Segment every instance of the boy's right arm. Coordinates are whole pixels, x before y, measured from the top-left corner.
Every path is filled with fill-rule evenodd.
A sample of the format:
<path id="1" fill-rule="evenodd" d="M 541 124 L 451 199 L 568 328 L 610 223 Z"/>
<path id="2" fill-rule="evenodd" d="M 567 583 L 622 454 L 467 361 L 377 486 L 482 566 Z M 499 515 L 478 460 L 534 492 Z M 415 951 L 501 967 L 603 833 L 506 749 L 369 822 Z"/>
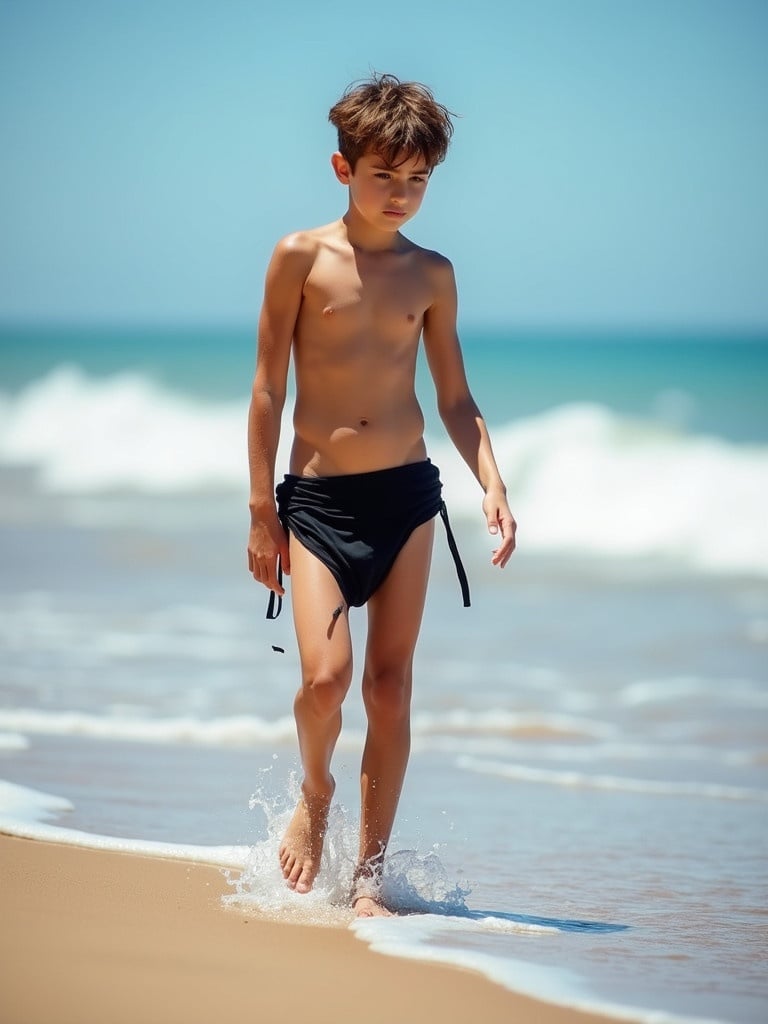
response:
<path id="1" fill-rule="evenodd" d="M 274 495 L 275 463 L 285 396 L 291 345 L 302 298 L 302 290 L 314 258 L 314 247 L 308 235 L 296 234 L 281 240 L 276 247 L 267 271 L 263 304 L 259 320 L 257 357 L 248 422 L 248 441 L 251 521 L 248 545 L 248 566 L 255 579 L 280 595 L 284 592 L 277 579 L 277 559 L 279 554 L 285 573 L 290 572 L 288 540 L 278 518 Z"/>

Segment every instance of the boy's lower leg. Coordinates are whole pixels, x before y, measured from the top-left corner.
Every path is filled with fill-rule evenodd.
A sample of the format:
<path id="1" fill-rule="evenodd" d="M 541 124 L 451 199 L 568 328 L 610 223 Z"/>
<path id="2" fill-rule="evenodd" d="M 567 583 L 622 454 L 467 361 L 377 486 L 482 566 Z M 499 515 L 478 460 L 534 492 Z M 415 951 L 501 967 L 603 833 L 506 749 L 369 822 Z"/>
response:
<path id="1" fill-rule="evenodd" d="M 351 681 L 352 665 L 351 641 L 346 615 L 333 618 L 334 628 L 328 632 L 333 613 L 339 602 L 339 590 L 328 569 L 292 537 L 291 541 L 292 599 L 294 618 L 301 659 L 303 682 L 294 704 L 294 709 L 303 773 L 300 798 L 279 850 L 280 866 L 289 886 L 301 894 L 310 891 L 319 870 L 330 805 L 335 786 L 330 770 L 331 760 L 341 727 L 341 706 Z"/>
<path id="2" fill-rule="evenodd" d="M 363 684 L 363 697 L 368 720 L 368 729 L 361 767 L 361 825 L 358 863 L 355 874 L 352 896 L 355 912 L 359 917 L 388 914 L 381 901 L 381 877 L 384 855 L 392 830 L 410 753 L 410 712 L 413 655 L 421 624 L 431 557 L 434 522 L 430 521 L 415 530 L 400 553 L 386 580 L 368 603 L 368 636 Z"/>
<path id="3" fill-rule="evenodd" d="M 391 680 L 390 692 L 383 696 L 388 683 L 383 680 L 373 683 L 368 677 L 363 683 L 369 722 L 361 769 L 361 816 L 358 864 L 355 873 L 352 896 L 355 911 L 360 917 L 387 914 L 381 903 L 380 886 L 384 855 L 391 835 L 410 752 L 410 668 L 406 678 Z"/>
<path id="4" fill-rule="evenodd" d="M 303 771 L 300 798 L 279 850 L 280 866 L 290 887 L 301 893 L 309 892 L 319 871 L 329 809 L 336 783 L 330 772 L 330 763 L 341 726 L 341 714 L 340 709 L 326 718 L 318 714 L 311 694 L 304 687 L 297 696 L 294 706 Z"/>

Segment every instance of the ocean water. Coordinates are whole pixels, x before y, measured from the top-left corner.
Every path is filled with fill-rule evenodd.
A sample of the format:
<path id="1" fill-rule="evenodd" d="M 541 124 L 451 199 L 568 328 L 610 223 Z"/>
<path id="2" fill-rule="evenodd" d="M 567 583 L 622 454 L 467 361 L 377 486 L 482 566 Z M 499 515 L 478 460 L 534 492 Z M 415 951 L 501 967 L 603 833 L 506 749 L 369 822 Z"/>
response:
<path id="1" fill-rule="evenodd" d="M 519 528 L 519 549 L 505 572 L 492 570 L 476 485 L 441 433 L 424 367 L 419 374 L 432 460 L 441 468 L 450 515 L 472 586 L 472 608 L 464 609 L 442 531 L 437 529 L 433 576 L 415 668 L 413 751 L 389 859 L 386 891 L 403 916 L 351 925 L 377 951 L 474 966 L 506 986 L 569 1005 L 599 1007 L 632 1019 L 762 1022 L 768 1009 L 768 679 L 768 337 L 498 332 L 464 334 L 465 355 L 472 388 L 488 420 Z M 323 868 L 309 899 L 287 892 L 276 867 L 276 848 L 295 795 L 297 761 L 291 707 L 299 671 L 289 607 L 277 622 L 265 621 L 266 595 L 246 572 L 247 495 L 245 425 L 254 351 L 249 330 L 5 327 L 0 339 L 0 827 L 69 841 L 196 856 L 234 867 L 230 900 L 270 916 L 348 926 L 351 914 L 343 905 L 355 848 L 358 767 L 365 727 L 359 692 L 352 687 L 334 767 L 338 788 Z M 351 615 L 358 654 L 364 635 L 364 612 Z M 285 465 L 290 416 L 287 412 L 279 461 Z"/>

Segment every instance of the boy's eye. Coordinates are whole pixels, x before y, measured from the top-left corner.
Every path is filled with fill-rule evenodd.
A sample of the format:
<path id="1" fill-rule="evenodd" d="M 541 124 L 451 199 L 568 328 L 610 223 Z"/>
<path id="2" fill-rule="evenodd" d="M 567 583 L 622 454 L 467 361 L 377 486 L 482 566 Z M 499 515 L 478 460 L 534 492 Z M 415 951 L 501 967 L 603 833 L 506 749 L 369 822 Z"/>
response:
<path id="1" fill-rule="evenodd" d="M 377 172 L 375 176 L 382 179 L 388 180 L 390 177 L 389 173 L 385 172 Z"/>
<path id="2" fill-rule="evenodd" d="M 413 181 L 420 184 L 425 182 L 426 178 L 422 176 L 413 176 L 412 181 Z"/>

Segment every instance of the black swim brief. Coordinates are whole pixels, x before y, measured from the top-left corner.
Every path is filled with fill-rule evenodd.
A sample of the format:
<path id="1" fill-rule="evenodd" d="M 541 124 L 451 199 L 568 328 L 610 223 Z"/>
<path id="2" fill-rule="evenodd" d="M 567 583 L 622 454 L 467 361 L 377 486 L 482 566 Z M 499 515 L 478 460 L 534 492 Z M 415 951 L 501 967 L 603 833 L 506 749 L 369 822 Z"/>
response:
<path id="1" fill-rule="evenodd" d="M 290 532 L 331 571 L 348 606 L 363 606 L 386 578 L 400 552 L 415 529 L 439 514 L 443 520 L 462 591 L 464 607 L 470 606 L 469 587 L 441 495 L 442 485 L 437 467 L 426 461 L 365 473 L 320 477 L 286 475 L 276 489 L 278 514 L 285 529 Z M 277 618 L 283 601 L 273 592 L 270 596 L 267 618 Z"/>

